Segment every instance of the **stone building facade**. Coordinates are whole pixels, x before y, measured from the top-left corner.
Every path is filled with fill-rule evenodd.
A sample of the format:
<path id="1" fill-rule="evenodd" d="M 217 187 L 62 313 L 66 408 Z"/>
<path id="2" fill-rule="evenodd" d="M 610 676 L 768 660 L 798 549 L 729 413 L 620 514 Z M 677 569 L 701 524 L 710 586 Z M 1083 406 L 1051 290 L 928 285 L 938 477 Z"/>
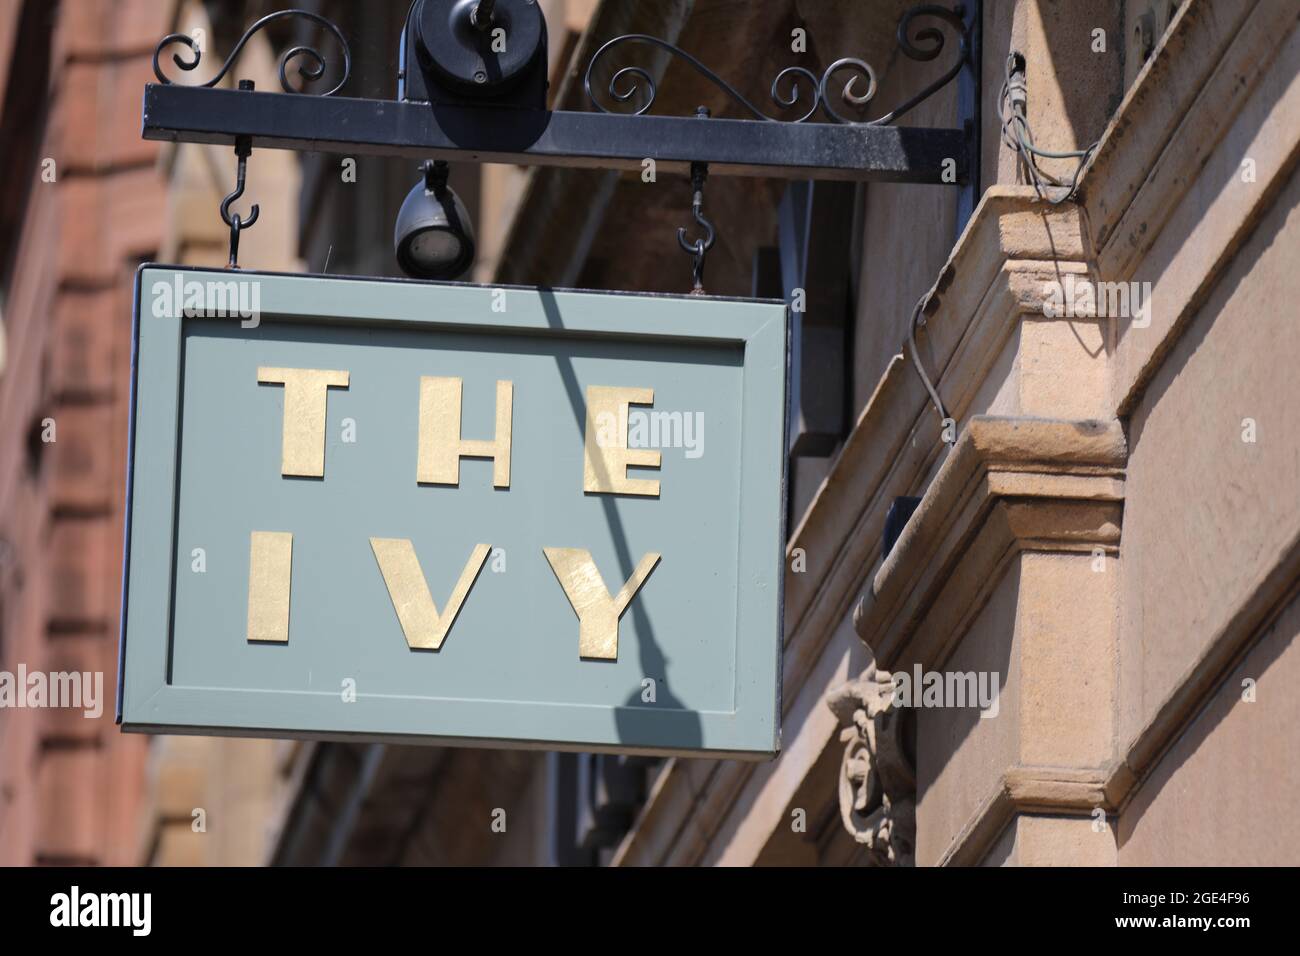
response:
<path id="1" fill-rule="evenodd" d="M 0 713 L 0 861 L 695 865 L 1184 865 L 1300 862 L 1298 705 L 1287 679 L 1300 671 L 1300 384 L 1300 344 L 1290 327 L 1300 292 L 1300 11 L 1288 0 L 984 0 L 982 17 L 979 188 L 709 178 L 704 203 L 720 234 L 705 275 L 712 294 L 805 296 L 790 476 L 780 757 L 765 763 L 319 743 L 121 737 L 104 720 L 61 731 L 31 713 Z M 1 668 L 76 648 L 99 648 L 111 674 L 117 540 L 93 552 L 87 535 L 120 533 L 124 294 L 134 260 L 220 262 L 223 234 L 214 210 L 233 172 L 229 149 L 153 147 L 132 139 L 151 45 L 169 30 L 208 29 L 219 51 L 270 4 L 137 4 L 96 35 L 94 52 L 54 41 L 54 60 L 89 70 L 103 109 L 79 112 L 55 95 L 46 136 L 83 124 L 55 187 L 1 207 L 21 266 L 3 273 L 7 359 L 0 389 L 7 427 L 0 464 Z M 688 183 L 591 170 L 454 166 L 451 176 L 481 231 L 475 281 L 684 292 L 691 274 L 673 233 L 691 220 Z M 655 4 L 548 0 L 553 108 L 586 109 L 581 70 L 606 39 L 633 31 L 661 36 L 697 56 L 758 104 L 781 69 L 862 56 L 878 69 L 874 117 L 931 82 L 955 49 L 930 62 L 901 56 L 894 36 L 902 0 L 669 0 Z M 258 268 L 391 275 L 391 216 L 416 174 L 410 164 L 367 160 L 351 184 L 337 176 L 340 157 L 253 152 L 249 194 L 265 208 L 240 257 Z M 347 3 L 315 3 L 353 39 L 359 95 L 389 96 L 403 1 L 358 17 Z M 739 116 L 734 103 L 679 61 L 654 60 L 660 113 Z M 908 113 L 908 125 L 953 126 L 964 107 L 956 82 Z M 285 33 L 247 50 L 243 73 L 268 87 Z M 51 409 L 61 431 L 33 476 L 29 424 Z M 0 47 L 31 52 L 26 4 L 0 28 Z M 1018 103 L 1039 150 L 1083 155 L 1025 159 L 1009 117 Z M 86 791 L 97 797 L 73 840 L 55 820 Z M 76 453 L 79 415 L 107 416 Z M 49 90 L 62 91 L 78 71 L 52 67 Z M 60 572 L 92 552 L 104 555 L 78 577 Z M 74 474 L 105 455 L 101 478 Z M 88 231 L 84 209 L 114 226 Z"/>

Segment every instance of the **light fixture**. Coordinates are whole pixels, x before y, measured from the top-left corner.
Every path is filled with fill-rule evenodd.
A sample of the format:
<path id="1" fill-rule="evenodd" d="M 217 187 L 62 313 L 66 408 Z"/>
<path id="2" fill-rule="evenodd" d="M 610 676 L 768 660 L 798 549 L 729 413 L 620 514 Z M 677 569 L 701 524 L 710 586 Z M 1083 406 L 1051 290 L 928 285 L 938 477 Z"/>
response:
<path id="1" fill-rule="evenodd" d="M 407 195 L 397 216 L 394 238 L 396 258 L 401 269 L 410 277 L 425 279 L 452 279 L 463 273 L 474 260 L 475 248 L 472 225 L 464 203 L 448 185 L 448 164 L 443 161 L 428 161 L 422 165 L 422 178 Z"/>
<path id="2" fill-rule="evenodd" d="M 399 98 L 427 102 L 434 106 L 482 106 L 486 101 L 496 105 L 541 110 L 546 108 L 548 40 L 544 13 L 538 0 L 415 0 L 409 11 L 403 38 Z"/>

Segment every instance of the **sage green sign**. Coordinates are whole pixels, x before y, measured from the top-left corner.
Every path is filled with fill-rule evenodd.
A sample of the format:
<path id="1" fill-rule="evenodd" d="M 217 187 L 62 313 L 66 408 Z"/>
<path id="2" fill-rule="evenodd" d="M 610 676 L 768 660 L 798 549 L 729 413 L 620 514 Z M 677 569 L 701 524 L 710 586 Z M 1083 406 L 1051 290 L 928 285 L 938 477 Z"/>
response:
<path id="1" fill-rule="evenodd" d="M 783 303 L 202 270 L 149 265 L 138 271 L 119 715 L 126 730 L 755 757 L 779 749 L 787 319 Z"/>

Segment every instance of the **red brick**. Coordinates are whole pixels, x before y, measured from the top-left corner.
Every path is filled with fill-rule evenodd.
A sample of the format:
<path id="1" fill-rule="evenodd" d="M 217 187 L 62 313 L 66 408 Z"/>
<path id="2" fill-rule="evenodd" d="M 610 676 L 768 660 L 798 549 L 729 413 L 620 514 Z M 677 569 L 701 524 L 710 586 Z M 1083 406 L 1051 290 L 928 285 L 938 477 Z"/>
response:
<path id="1" fill-rule="evenodd" d="M 156 0 L 118 0 L 114 4 L 114 49 L 119 52 L 134 50 L 152 52 L 159 40 L 172 30 L 173 3 L 161 3 Z"/>
<path id="2" fill-rule="evenodd" d="M 97 861 L 100 850 L 101 812 L 98 797 L 101 768 L 100 752 L 93 748 L 50 748 L 41 755 L 37 771 L 40 800 L 35 850 L 38 860 L 51 862 L 66 861 Z"/>
<path id="3" fill-rule="evenodd" d="M 113 49 L 114 41 L 110 27 L 112 0 L 71 0 L 60 5 L 58 20 L 55 28 L 54 49 L 57 63 L 67 58 L 92 58 L 106 55 Z"/>
<path id="4" fill-rule="evenodd" d="M 52 148 L 60 173 L 67 173 L 76 162 L 86 163 L 96 152 L 95 147 L 102 119 L 104 92 L 102 85 L 105 70 L 103 64 L 85 61 L 68 64 L 57 77 L 56 104 L 51 113 L 50 134 L 46 144 Z"/>
<path id="5" fill-rule="evenodd" d="M 81 675 L 82 701 L 87 706 L 76 708 L 50 708 L 42 712 L 41 736 L 44 742 L 90 744 L 103 739 L 105 734 L 114 733 L 114 718 L 116 667 L 116 642 L 112 635 L 79 635 L 47 638 L 45 657 L 42 668 L 47 673 L 77 673 Z M 97 703 L 101 714 L 96 718 L 87 717 L 85 712 L 89 707 L 89 694 L 95 690 L 94 681 L 97 673 L 100 681 Z"/>
<path id="6" fill-rule="evenodd" d="M 139 52 L 151 52 L 158 41 L 169 32 L 173 4 L 154 0 L 64 0 L 60 8 L 55 40 L 56 54 L 61 58 L 101 58 Z"/>
<path id="7" fill-rule="evenodd" d="M 8 563 L 2 667 L 103 671 L 106 714 L 96 722 L 59 709 L 0 711 L 0 864 L 90 860 L 121 865 L 140 861 L 149 738 L 120 735 L 112 725 L 122 532 L 122 498 L 131 288 L 135 257 L 154 253 L 167 222 L 162 174 L 155 168 L 157 146 L 139 140 L 141 89 L 151 76 L 150 55 L 176 5 L 152 0 L 66 0 L 59 4 L 49 113 L 24 117 L 48 130 L 38 156 L 57 160 L 57 182 L 42 183 L 37 172 L 23 220 L 15 225 L 17 255 L 4 313 L 10 357 L 0 384 L 0 401 L 13 425 L 0 435 L 0 491 L 6 503 L 2 526 L 15 558 Z M 59 433 L 34 477 L 27 466 L 26 426 L 52 413 Z M 106 507 L 102 518 L 69 512 Z"/>
<path id="8" fill-rule="evenodd" d="M 87 631 L 112 632 L 118 604 L 117 583 L 121 573 L 109 559 L 109 522 L 103 519 L 65 520 L 55 520 L 50 536 L 51 588 L 47 625 L 53 631 Z"/>
<path id="9" fill-rule="evenodd" d="M 105 253 L 104 184 L 100 177 L 68 176 L 60 179 L 57 185 L 59 205 L 59 278 L 65 282 L 87 284 L 111 282 L 113 274 L 112 265 Z"/>
<path id="10" fill-rule="evenodd" d="M 57 106 L 53 113 L 48 146 L 57 158 L 59 175 L 87 175 L 132 166 L 147 166 L 156 162 L 159 144 L 142 139 L 140 132 L 143 86 L 153 80 L 150 57 L 144 55 L 121 61 L 80 60 L 69 63 L 58 80 Z"/>
<path id="11" fill-rule="evenodd" d="M 50 446 L 51 497 L 56 509 L 82 513 L 103 514 L 113 507 L 112 491 L 121 462 L 113 458 L 111 441 L 112 411 L 107 404 L 64 404 L 57 406 L 53 416 L 56 440 Z"/>
<path id="12" fill-rule="evenodd" d="M 56 301 L 51 370 L 55 398 L 62 401 L 112 398 L 115 384 L 124 378 L 125 363 L 130 357 L 120 354 L 115 329 L 124 323 L 124 316 L 117 312 L 119 296 L 112 289 L 62 291 Z"/>
<path id="13" fill-rule="evenodd" d="M 167 195 L 164 181 L 155 167 L 125 169 L 100 179 L 100 186 L 105 197 L 105 221 L 110 227 L 106 236 L 108 247 L 108 255 L 115 270 L 114 279 L 129 281 L 131 276 L 122 272 L 138 260 L 156 256 L 167 222 Z M 211 215 L 220 217 L 215 203 Z"/>
<path id="14" fill-rule="evenodd" d="M 128 165 L 151 165 L 157 161 L 160 144 L 144 140 L 141 135 L 143 86 L 156 81 L 151 68 L 151 56 L 139 56 L 113 64 L 111 79 L 111 87 L 105 99 L 103 121 L 99 143 L 99 156 L 97 161 L 101 166 L 107 164 L 117 167 Z"/>

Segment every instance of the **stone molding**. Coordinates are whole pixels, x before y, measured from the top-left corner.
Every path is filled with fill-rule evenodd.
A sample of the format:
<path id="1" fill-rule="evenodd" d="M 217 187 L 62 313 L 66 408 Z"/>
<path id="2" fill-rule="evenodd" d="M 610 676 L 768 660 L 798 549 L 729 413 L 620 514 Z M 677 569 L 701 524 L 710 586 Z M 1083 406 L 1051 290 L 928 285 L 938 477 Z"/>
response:
<path id="1" fill-rule="evenodd" d="M 1263 190 L 1228 197 L 1221 211 L 1203 221 L 1204 241 L 1182 245 L 1197 261 L 1181 264 L 1180 297 L 1139 349 L 1128 337 L 1118 336 L 1118 356 L 1108 358 L 1110 386 L 1097 410 L 1100 417 L 1126 414 L 1195 309 L 1294 166 L 1300 153 L 1300 126 L 1286 121 L 1297 107 L 1284 91 L 1291 80 L 1283 50 L 1296 47 L 1298 10 L 1288 4 L 1234 0 L 1221 4 L 1190 0 L 1181 7 L 1159 49 L 1127 94 L 1082 179 L 1079 209 L 1084 224 L 1079 251 L 1067 244 L 1066 263 L 1003 263 L 1025 314 L 1035 310 L 1025 282 L 1038 265 L 1110 280 L 1130 280 L 1168 225 L 1186 233 L 1179 208 L 1216 148 L 1236 125 L 1257 123 L 1253 152 Z M 1090 539 L 1109 553 L 1117 545 L 1122 505 L 1123 444 L 1099 461 L 1073 462 L 1053 477 L 1081 478 L 1094 491 L 1069 512 L 1057 510 L 1046 537 L 1032 530 L 1010 492 L 1011 473 L 977 448 L 978 436 L 971 435 L 972 445 L 954 450 L 855 612 L 855 627 L 877 654 L 877 666 L 890 668 L 905 653 L 923 660 L 943 660 L 954 642 L 930 648 L 908 647 L 909 638 L 961 552 L 996 580 L 1003 560 L 1018 550 L 1072 548 Z M 941 865 L 978 863 L 1017 813 L 1088 815 L 1099 807 L 1111 812 L 1121 809 L 1144 776 L 1197 713 L 1213 687 L 1246 651 L 1250 641 L 1294 595 L 1300 545 L 1298 539 L 1203 654 L 1193 662 L 1159 711 L 1133 740 L 1121 743 L 1119 757 L 1103 768 L 1010 768 L 940 858 Z M 969 612 L 930 630 L 960 634 L 969 626 Z M 950 366 L 932 362 L 927 367 L 942 369 L 939 388 L 947 396 L 956 382 Z M 1109 492 L 1105 490 L 1105 466 L 1115 467 Z M 1103 467 L 1089 476 L 1078 471 L 1078 464 Z M 1038 476 L 1027 480 L 1044 492 L 1048 483 Z M 982 605 L 984 597 L 973 588 L 968 602 Z M 983 543 L 970 529 L 991 528 Z M 964 491 L 971 482 L 985 485 L 979 493 Z M 930 323 L 929 333 L 943 332 L 943 323 Z M 946 267 L 935 292 L 946 289 Z M 1106 518 L 1106 504 L 1114 505 L 1114 521 Z M 1067 219 L 1056 230 L 1070 236 Z"/>
<path id="2" fill-rule="evenodd" d="M 1127 444 L 1121 423 L 976 416 L 971 419 L 853 613 L 858 636 L 872 649 L 876 662 L 858 678 L 829 693 L 827 703 L 846 726 L 839 795 L 841 816 L 848 833 L 870 849 L 878 863 L 911 865 L 915 843 L 915 774 L 911 764 L 906 777 L 896 770 L 904 722 L 893 704 L 888 669 L 918 663 L 924 668 L 939 667 L 963 637 L 1015 555 L 1028 551 L 1116 553 L 1119 541 Z M 1110 807 L 1103 794 L 1104 770 L 1016 766 L 1003 773 L 1000 787 L 985 800 L 945 853 L 944 862 L 976 862 L 1017 812 L 1091 813 L 1096 806 Z M 917 643 L 926 619 L 932 623 L 927 644 Z"/>
<path id="3" fill-rule="evenodd" d="M 1116 808 L 1106 789 L 1107 774 L 1104 770 L 1025 766 L 1008 769 L 1002 776 L 998 787 L 988 795 L 940 858 L 938 866 L 963 866 L 978 865 L 1001 834 L 1017 815 L 1034 814 L 1088 816 L 1098 807 L 1110 813 Z"/>
<path id="4" fill-rule="evenodd" d="M 1116 553 L 1122 516 L 1123 468 L 1128 448 L 1120 422 L 1080 422 L 977 416 L 970 421 L 855 610 L 854 623 L 860 638 L 872 649 L 878 667 L 893 668 L 903 662 L 939 665 L 962 635 L 1010 560 L 1025 550 Z M 943 622 L 928 631 L 948 635 L 945 645 L 911 646 L 921 622 L 934 612 Z M 934 604 L 941 590 L 956 585 L 940 608 Z M 963 574 L 952 575 L 959 562 Z"/>

